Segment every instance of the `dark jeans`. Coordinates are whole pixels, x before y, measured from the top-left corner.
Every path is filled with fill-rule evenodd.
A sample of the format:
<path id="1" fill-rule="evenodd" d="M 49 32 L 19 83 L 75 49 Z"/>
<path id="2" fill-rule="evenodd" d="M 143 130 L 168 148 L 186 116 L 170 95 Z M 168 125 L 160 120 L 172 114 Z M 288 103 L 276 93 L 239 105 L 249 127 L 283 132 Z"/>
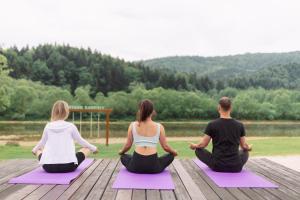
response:
<path id="1" fill-rule="evenodd" d="M 249 155 L 248 151 L 240 150 L 239 149 L 239 153 L 240 163 L 237 165 L 232 167 L 225 167 L 227 166 L 220 167 L 213 158 L 213 157 L 212 153 L 202 148 L 197 148 L 195 151 L 195 153 L 199 160 L 200 160 L 204 163 L 210 168 L 215 171 L 222 172 L 240 172 L 247 161 L 249 156 Z"/>
<path id="2" fill-rule="evenodd" d="M 85 158 L 85 155 L 81 152 L 77 152 L 76 155 L 78 163 L 79 164 L 72 163 L 54 164 L 45 164 L 42 166 L 45 171 L 49 173 L 65 173 L 75 171 L 80 164 L 82 163 Z M 41 153 L 38 158 L 40 161 L 40 159 L 42 155 Z"/>
<path id="3" fill-rule="evenodd" d="M 133 155 L 125 154 L 121 155 L 121 163 L 125 166 L 128 171 L 135 173 L 144 173 L 148 174 L 159 173 L 163 171 L 167 166 L 171 164 L 174 159 L 173 155 L 169 153 L 164 155 L 160 157 L 159 158 L 157 154 L 147 155 L 147 156 L 139 154 L 135 152 L 134 151 Z"/>

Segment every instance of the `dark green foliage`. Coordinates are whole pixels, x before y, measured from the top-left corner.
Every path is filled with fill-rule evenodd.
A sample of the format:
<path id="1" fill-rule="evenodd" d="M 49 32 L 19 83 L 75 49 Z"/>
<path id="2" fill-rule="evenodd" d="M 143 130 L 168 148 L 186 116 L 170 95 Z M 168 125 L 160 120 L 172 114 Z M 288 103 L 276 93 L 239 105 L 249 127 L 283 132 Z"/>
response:
<path id="1" fill-rule="evenodd" d="M 205 57 L 195 56 L 180 56 L 160 58 L 150 60 L 142 61 L 145 65 L 155 69 L 160 68 L 164 68 L 184 72 L 194 72 L 201 76 L 206 75 L 213 79 L 220 79 L 225 80 L 229 78 L 236 77 L 247 74 L 251 74 L 258 71 L 264 68 L 279 65 L 284 65 L 292 63 L 300 63 L 300 52 L 296 52 L 284 53 L 257 53 L 251 54 L 249 53 L 240 55 L 228 56 Z"/>
<path id="2" fill-rule="evenodd" d="M 229 86 L 241 89 L 245 89 L 251 87 L 262 87 L 268 89 L 282 88 L 293 89 L 299 89 L 300 87 L 300 64 L 294 63 L 286 65 L 279 65 L 265 68 L 249 76 L 245 75 L 238 78 L 230 79 L 228 80 L 228 84 Z"/>
<path id="3" fill-rule="evenodd" d="M 142 82 L 147 89 L 158 87 L 169 88 L 183 90 L 192 90 L 197 89 L 205 91 L 212 89 L 213 86 L 210 81 L 207 82 L 208 76 L 204 80 L 198 77 L 191 84 L 191 75 L 184 73 L 178 73 L 173 71 L 160 69 L 158 70 L 153 70 L 146 67 L 141 63 L 134 63 L 111 57 L 89 49 L 77 48 L 71 47 L 67 45 L 50 45 L 46 44 L 31 48 L 26 47 L 21 49 L 14 47 L 8 49 L 2 50 L 2 54 L 7 58 L 10 69 L 10 76 L 18 79 L 23 78 L 41 82 L 47 85 L 52 85 L 67 88 L 74 94 L 76 88 L 88 85 L 91 87 L 91 94 L 93 97 L 99 92 L 106 94 L 112 91 L 128 91 L 131 83 L 138 82 Z"/>
<path id="4" fill-rule="evenodd" d="M 167 64 L 175 59 L 182 67 L 187 60 L 196 63 L 200 63 L 201 75 L 196 71 L 191 73 L 183 72 L 177 72 L 172 69 L 149 68 L 140 63 L 125 62 L 124 60 L 114 58 L 89 49 L 75 48 L 69 46 L 51 45 L 41 45 L 34 48 L 27 47 L 20 49 L 14 47 L 0 51 L 0 78 L 0 119 L 45 119 L 50 117 L 50 111 L 54 102 L 59 99 L 65 100 L 74 105 L 98 105 L 113 108 L 113 118 L 134 118 L 137 108 L 137 103 L 141 100 L 147 98 L 154 101 L 158 115 L 158 119 L 209 119 L 217 117 L 216 107 L 218 99 L 222 96 L 228 96 L 233 98 L 234 106 L 233 115 L 240 119 L 300 119 L 300 71 L 300 52 L 280 54 L 250 54 L 234 56 L 208 58 L 188 57 L 167 59 Z"/>
<path id="5" fill-rule="evenodd" d="M 134 119 L 137 111 L 137 105 L 140 100 L 145 99 L 150 99 L 154 102 L 157 113 L 157 119 L 161 120 L 174 119 L 187 119 L 200 120 L 216 118 L 218 116 L 217 109 L 217 101 L 222 96 L 230 96 L 233 100 L 233 116 L 239 119 L 266 119 L 270 120 L 277 119 L 289 119 L 296 120 L 300 119 L 300 92 L 295 90 L 279 89 L 275 90 L 255 89 L 240 90 L 233 88 L 227 88 L 218 92 L 217 90 L 210 90 L 208 94 L 198 91 L 194 92 L 190 91 L 178 91 L 171 89 L 158 88 L 147 90 L 141 84 L 131 85 L 131 91 L 127 92 L 122 91 L 110 92 L 105 96 L 100 91 L 93 99 L 90 95 L 90 86 L 76 88 L 74 97 L 67 89 L 51 86 L 47 86 L 40 83 L 22 79 L 18 80 L 12 78 L 5 75 L 0 75 L 0 118 L 9 120 L 16 119 L 49 119 L 52 105 L 57 100 L 61 99 L 66 101 L 73 105 L 98 105 L 113 108 L 112 118 Z"/>

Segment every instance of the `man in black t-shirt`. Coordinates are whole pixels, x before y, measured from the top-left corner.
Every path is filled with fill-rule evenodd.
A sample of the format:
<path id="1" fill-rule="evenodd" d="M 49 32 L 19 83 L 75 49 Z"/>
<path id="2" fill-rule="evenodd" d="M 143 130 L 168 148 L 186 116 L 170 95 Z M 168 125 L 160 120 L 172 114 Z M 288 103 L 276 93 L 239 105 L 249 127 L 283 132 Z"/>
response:
<path id="1" fill-rule="evenodd" d="M 245 131 L 244 127 L 242 123 L 230 117 L 231 109 L 231 100 L 227 97 L 223 97 L 219 100 L 218 111 L 221 117 L 213 121 L 208 124 L 205 130 L 205 134 L 200 144 L 191 144 L 190 147 L 191 149 L 195 150 L 196 156 L 203 162 L 213 170 L 220 172 L 240 172 L 242 169 L 244 164 L 247 162 L 249 155 L 248 151 L 251 151 L 251 146 L 246 143 L 245 138 Z M 209 143 L 212 138 L 213 148 L 211 153 L 205 149 L 204 149 Z M 239 151 L 239 145 L 242 148 Z"/>

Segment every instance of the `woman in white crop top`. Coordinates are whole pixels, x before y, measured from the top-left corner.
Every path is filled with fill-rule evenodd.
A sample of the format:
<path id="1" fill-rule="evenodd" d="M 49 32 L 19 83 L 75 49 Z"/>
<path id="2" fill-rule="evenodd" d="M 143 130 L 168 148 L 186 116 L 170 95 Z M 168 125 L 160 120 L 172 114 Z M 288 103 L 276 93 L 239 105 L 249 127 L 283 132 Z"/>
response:
<path id="1" fill-rule="evenodd" d="M 123 148 L 119 153 L 121 156 L 121 161 L 123 165 L 128 169 L 126 170 L 136 173 L 160 173 L 174 160 L 174 156 L 177 156 L 177 152 L 170 147 L 167 142 L 166 139 L 164 128 L 161 124 L 152 121 L 152 117 L 154 110 L 153 103 L 149 100 L 143 100 L 139 105 L 139 117 L 138 121 L 130 124 L 128 131 L 127 141 Z M 162 148 L 168 153 L 158 158 L 157 151 L 157 145 L 159 142 Z M 135 150 L 133 155 L 125 154 L 131 148 L 132 144 L 135 144 Z"/>
<path id="2" fill-rule="evenodd" d="M 58 101 L 53 105 L 51 117 L 51 122 L 48 123 L 44 129 L 42 137 L 39 143 L 32 150 L 33 154 L 37 156 L 40 161 L 40 163 L 45 171 L 51 173 L 62 173 L 74 171 L 80 164 L 89 154 L 90 152 L 97 153 L 97 146 L 92 145 L 82 138 L 77 128 L 74 124 L 65 121 L 69 114 L 69 109 L 68 104 L 64 101 Z M 75 153 L 75 147 L 74 140 L 78 142 L 83 147 L 79 152 Z"/>

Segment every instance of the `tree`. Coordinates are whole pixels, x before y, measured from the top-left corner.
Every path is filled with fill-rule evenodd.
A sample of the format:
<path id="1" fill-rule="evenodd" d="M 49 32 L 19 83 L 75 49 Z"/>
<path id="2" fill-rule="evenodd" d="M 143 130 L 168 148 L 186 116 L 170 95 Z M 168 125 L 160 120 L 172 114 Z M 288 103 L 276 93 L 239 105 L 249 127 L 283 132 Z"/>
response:
<path id="1" fill-rule="evenodd" d="M 53 75 L 51 70 L 48 68 L 46 63 L 40 60 L 36 60 L 33 64 L 32 69 L 32 74 L 31 79 L 34 81 L 41 81 L 46 84 L 48 85 L 51 84 L 52 78 Z"/>
<path id="2" fill-rule="evenodd" d="M 5 56 L 0 54 L 0 75 L 5 74 L 7 75 L 9 71 L 8 68 L 7 60 Z"/>
<path id="3" fill-rule="evenodd" d="M 79 105 L 85 106 L 94 105 L 94 101 L 90 98 L 89 94 L 90 88 L 91 87 L 87 86 L 85 87 L 78 87 L 75 91 L 75 102 L 78 106 Z"/>

